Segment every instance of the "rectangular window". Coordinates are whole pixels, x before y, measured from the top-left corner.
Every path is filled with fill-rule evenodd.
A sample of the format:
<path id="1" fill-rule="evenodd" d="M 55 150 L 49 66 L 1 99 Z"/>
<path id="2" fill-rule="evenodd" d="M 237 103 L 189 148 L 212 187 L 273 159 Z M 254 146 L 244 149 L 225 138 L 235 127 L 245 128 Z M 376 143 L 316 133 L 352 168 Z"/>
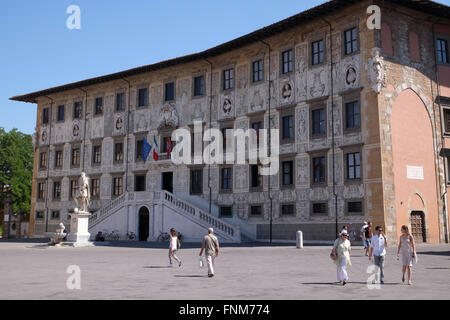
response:
<path id="1" fill-rule="evenodd" d="M 257 147 L 259 147 L 260 143 L 260 131 L 263 127 L 262 121 L 258 121 L 260 122 L 253 122 L 251 125 L 252 129 L 256 131 L 256 139 Z"/>
<path id="2" fill-rule="evenodd" d="M 141 192 L 146 191 L 146 175 L 136 175 L 135 178 L 135 191 L 137 192 Z"/>
<path id="3" fill-rule="evenodd" d="M 293 71 L 293 50 L 287 50 L 282 53 L 282 73 L 285 74 L 289 73 Z"/>
<path id="4" fill-rule="evenodd" d="M 361 179 L 361 163 L 360 154 L 361 153 L 358 152 L 354 153 L 349 153 L 346 155 L 347 159 L 347 178 L 348 180 Z"/>
<path id="5" fill-rule="evenodd" d="M 250 215 L 253 216 L 262 216 L 262 206 L 258 205 L 259 206 L 251 206 L 250 209 Z"/>
<path id="6" fill-rule="evenodd" d="M 221 206 L 220 209 L 220 217 L 232 217 L 232 207 L 230 206 Z"/>
<path id="7" fill-rule="evenodd" d="M 346 129 L 352 129 L 359 128 L 360 126 L 360 115 L 359 102 L 357 101 L 352 101 L 354 102 L 349 102 L 345 104 L 346 125 Z"/>
<path id="8" fill-rule="evenodd" d="M 327 215 L 327 203 L 325 202 L 321 202 L 323 203 L 313 203 L 312 206 L 312 214 L 315 215 Z"/>
<path id="9" fill-rule="evenodd" d="M 282 185 L 284 186 L 288 186 L 293 185 L 293 175 L 294 177 L 293 170 L 293 161 L 286 161 L 282 162 Z"/>
<path id="10" fill-rule="evenodd" d="M 65 115 L 65 109 L 64 111 L 65 106 L 63 105 L 62 105 L 58 106 L 57 122 L 58 121 L 64 121 Z"/>
<path id="11" fill-rule="evenodd" d="M 344 43 L 345 49 L 345 54 L 347 55 L 355 52 L 358 51 L 357 31 L 357 27 L 344 31 L 344 37 L 345 45 Z"/>
<path id="12" fill-rule="evenodd" d="M 54 220 L 60 219 L 60 211 L 52 211 L 51 214 L 51 219 Z"/>
<path id="13" fill-rule="evenodd" d="M 36 220 L 40 220 L 44 219 L 44 212 L 40 211 L 36 211 Z"/>
<path id="14" fill-rule="evenodd" d="M 224 190 L 232 190 L 232 168 L 221 168 L 221 189 Z"/>
<path id="15" fill-rule="evenodd" d="M 253 83 L 258 82 L 263 80 L 263 60 L 257 60 L 259 61 L 254 61 L 252 65 L 253 67 L 253 73 L 252 71 L 253 77 Z"/>
<path id="16" fill-rule="evenodd" d="M 45 185 L 42 181 L 42 183 L 38 183 L 38 190 L 37 190 L 38 192 L 37 197 L 39 200 L 43 200 L 44 199 L 45 191 Z"/>
<path id="17" fill-rule="evenodd" d="M 321 156 L 319 157 L 314 157 L 312 162 L 313 170 L 313 183 L 325 183 L 326 181 L 326 158 L 325 156 Z"/>
<path id="18" fill-rule="evenodd" d="M 50 109 L 48 108 L 44 108 L 42 111 L 42 124 L 48 124 L 49 122 L 49 115 Z"/>
<path id="19" fill-rule="evenodd" d="M 99 115 L 103 114 L 103 97 L 97 97 L 95 100 L 95 112 L 94 110 L 95 115 Z"/>
<path id="20" fill-rule="evenodd" d="M 37 194 L 37 196 L 38 200 L 42 200 L 44 199 L 45 191 L 45 185 L 42 181 L 41 183 L 38 183 Z"/>
<path id="21" fill-rule="evenodd" d="M 46 169 L 47 167 L 47 152 L 44 152 L 40 153 L 40 159 L 39 163 L 40 169 Z"/>
<path id="22" fill-rule="evenodd" d="M 437 59 L 439 63 L 449 63 L 448 46 L 447 40 L 441 39 L 437 39 L 436 41 Z"/>
<path id="23" fill-rule="evenodd" d="M 57 181 L 53 182 L 53 199 L 55 200 L 59 200 L 61 197 L 61 183 L 60 181 Z"/>
<path id="24" fill-rule="evenodd" d="M 100 179 L 96 178 L 92 178 L 94 179 L 91 179 L 91 196 L 95 198 L 101 197 L 100 196 Z"/>
<path id="25" fill-rule="evenodd" d="M 254 188 L 258 188 L 262 187 L 263 177 L 261 174 L 262 166 L 260 165 L 251 165 L 251 187 Z"/>
<path id="26" fill-rule="evenodd" d="M 101 146 L 93 146 L 93 155 L 92 162 L 94 165 L 98 165 L 101 164 Z"/>
<path id="27" fill-rule="evenodd" d="M 80 102 L 75 102 L 74 105 L 73 115 L 73 119 L 81 119 L 82 117 L 82 103 Z"/>
<path id="28" fill-rule="evenodd" d="M 203 175 L 202 177 L 203 170 L 201 169 L 192 169 L 190 173 L 191 177 L 190 182 L 190 190 L 191 194 L 201 194 L 203 191 L 202 183 L 203 181 Z"/>
<path id="29" fill-rule="evenodd" d="M 138 90 L 138 107 L 144 107 L 148 105 L 148 89 L 146 88 L 142 88 Z"/>
<path id="30" fill-rule="evenodd" d="M 143 141 L 144 140 L 140 139 L 136 141 L 136 161 L 143 161 Z"/>
<path id="31" fill-rule="evenodd" d="M 284 216 L 293 216 L 295 213 L 295 206 L 292 204 L 286 204 L 281 206 L 281 215 Z"/>
<path id="32" fill-rule="evenodd" d="M 194 96 L 201 96 L 205 94 L 205 81 L 204 76 L 199 76 L 194 78 Z"/>
<path id="33" fill-rule="evenodd" d="M 70 193 L 71 199 L 75 199 L 77 190 L 78 190 L 78 179 L 75 179 L 70 181 Z"/>
<path id="34" fill-rule="evenodd" d="M 56 150 L 55 153 L 55 168 L 61 168 L 63 165 L 63 151 L 61 150 Z"/>
<path id="35" fill-rule="evenodd" d="M 116 162 L 123 162 L 123 143 L 115 143 L 114 160 Z"/>
<path id="36" fill-rule="evenodd" d="M 450 133 L 450 108 L 443 108 L 444 122 L 444 128 L 446 133 Z"/>
<path id="37" fill-rule="evenodd" d="M 175 86 L 174 82 L 170 82 L 165 84 L 165 101 L 170 101 L 175 100 Z"/>
<path id="38" fill-rule="evenodd" d="M 318 41 L 312 42 L 312 48 L 311 46 L 312 52 L 312 65 L 316 65 L 320 64 L 324 62 L 324 43 L 323 39 Z"/>
<path id="39" fill-rule="evenodd" d="M 325 134 L 326 132 L 325 111 L 324 107 L 319 109 L 315 109 L 311 111 L 312 125 L 312 134 L 314 135 L 318 135 Z"/>
<path id="40" fill-rule="evenodd" d="M 293 139 L 294 137 L 294 117 L 293 115 L 289 115 L 282 118 L 282 138 L 285 139 Z"/>
<path id="41" fill-rule="evenodd" d="M 80 150 L 79 148 L 76 148 L 72 149 L 72 166 L 74 166 L 75 167 L 80 165 Z"/>
<path id="42" fill-rule="evenodd" d="M 121 177 L 114 177 L 113 180 L 113 195 L 116 196 L 120 196 L 123 192 L 123 178 Z"/>
<path id="43" fill-rule="evenodd" d="M 234 87 L 234 69 L 228 69 L 223 71 L 223 90 L 227 90 L 235 88 Z"/>
<path id="44" fill-rule="evenodd" d="M 125 93 L 117 93 L 116 96 L 116 111 L 124 111 L 125 109 Z"/>
<path id="45" fill-rule="evenodd" d="M 363 213 L 362 201 L 350 201 L 348 202 L 347 203 L 347 214 L 350 215 L 362 215 Z"/>

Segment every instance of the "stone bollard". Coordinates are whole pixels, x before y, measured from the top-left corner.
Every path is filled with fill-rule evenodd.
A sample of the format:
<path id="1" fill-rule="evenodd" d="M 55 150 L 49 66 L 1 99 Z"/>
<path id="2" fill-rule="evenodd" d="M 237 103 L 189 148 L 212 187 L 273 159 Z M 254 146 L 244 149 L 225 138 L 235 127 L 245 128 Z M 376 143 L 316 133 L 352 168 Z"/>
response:
<path id="1" fill-rule="evenodd" d="M 297 231 L 296 236 L 296 247 L 299 248 L 303 248 L 303 235 L 302 231 Z"/>

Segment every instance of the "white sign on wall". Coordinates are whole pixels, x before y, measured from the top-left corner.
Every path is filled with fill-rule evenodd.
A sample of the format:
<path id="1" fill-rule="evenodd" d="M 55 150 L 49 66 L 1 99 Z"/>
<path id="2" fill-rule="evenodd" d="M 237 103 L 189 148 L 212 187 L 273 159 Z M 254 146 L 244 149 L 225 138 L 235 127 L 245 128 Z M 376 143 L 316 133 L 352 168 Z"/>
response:
<path id="1" fill-rule="evenodd" d="M 423 167 L 411 166 L 407 166 L 407 179 L 421 180 L 425 180 L 424 179 Z"/>
<path id="2" fill-rule="evenodd" d="M 4 217 L 4 222 L 9 222 L 9 214 L 5 214 Z"/>

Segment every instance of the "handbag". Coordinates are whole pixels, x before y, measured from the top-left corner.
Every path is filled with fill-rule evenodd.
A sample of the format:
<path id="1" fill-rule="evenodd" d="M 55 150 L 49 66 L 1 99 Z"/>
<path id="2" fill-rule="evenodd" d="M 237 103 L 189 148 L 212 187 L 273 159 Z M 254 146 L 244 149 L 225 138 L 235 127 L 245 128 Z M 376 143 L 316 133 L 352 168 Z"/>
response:
<path id="1" fill-rule="evenodd" d="M 199 267 L 202 268 L 204 266 L 202 257 L 199 257 Z"/>
<path id="2" fill-rule="evenodd" d="M 330 257 L 334 262 L 337 258 L 337 256 L 335 248 L 333 248 L 330 254 Z"/>
<path id="3" fill-rule="evenodd" d="M 414 252 L 414 257 L 412 259 L 413 264 L 417 264 L 418 262 L 418 257 L 416 252 Z"/>

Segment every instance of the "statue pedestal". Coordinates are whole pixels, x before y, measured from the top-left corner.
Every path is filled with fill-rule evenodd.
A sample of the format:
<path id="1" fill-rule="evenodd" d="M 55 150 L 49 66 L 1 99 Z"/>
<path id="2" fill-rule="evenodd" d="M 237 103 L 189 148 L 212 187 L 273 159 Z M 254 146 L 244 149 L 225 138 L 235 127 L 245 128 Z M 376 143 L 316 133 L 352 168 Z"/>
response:
<path id="1" fill-rule="evenodd" d="M 88 227 L 89 217 L 92 215 L 88 212 L 85 212 L 76 210 L 75 212 L 71 214 L 71 223 L 70 232 L 68 236 L 67 235 L 67 240 L 75 247 L 93 246 L 93 242 L 89 242 L 90 234 L 88 231 Z"/>

